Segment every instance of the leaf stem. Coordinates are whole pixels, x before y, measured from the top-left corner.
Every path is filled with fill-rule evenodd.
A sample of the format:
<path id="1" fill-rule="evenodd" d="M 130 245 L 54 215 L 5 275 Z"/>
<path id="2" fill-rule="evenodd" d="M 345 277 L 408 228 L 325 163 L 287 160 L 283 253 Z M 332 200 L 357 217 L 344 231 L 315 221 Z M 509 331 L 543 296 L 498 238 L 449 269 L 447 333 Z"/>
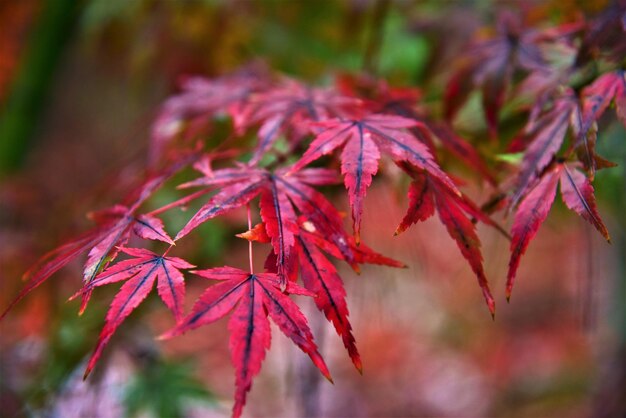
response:
<path id="1" fill-rule="evenodd" d="M 162 257 L 166 257 L 169 252 L 174 246 L 175 245 L 170 245 L 163 254 Z"/>
<path id="2" fill-rule="evenodd" d="M 252 245 L 253 245 L 251 240 L 248 240 L 249 248 L 249 262 L 250 274 L 254 274 L 253 263 L 253 254 Z M 247 214 L 248 226 L 248 230 L 252 230 L 252 229 L 250 205 L 248 202 L 247 207 Z"/>

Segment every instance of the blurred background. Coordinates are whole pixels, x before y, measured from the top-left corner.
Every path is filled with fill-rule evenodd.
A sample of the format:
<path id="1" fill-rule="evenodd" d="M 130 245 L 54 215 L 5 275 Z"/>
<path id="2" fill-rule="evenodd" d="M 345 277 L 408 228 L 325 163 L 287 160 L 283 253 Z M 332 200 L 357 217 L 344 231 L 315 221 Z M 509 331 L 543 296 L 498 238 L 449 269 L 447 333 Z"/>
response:
<path id="1" fill-rule="evenodd" d="M 386 78 L 392 84 L 422 87 L 425 103 L 436 105 L 455 58 L 472 36 L 493 26 L 496 9 L 512 8 L 537 21 L 565 21 L 603 9 L 609 1 L 496 1 L 276 0 L 260 1 L 180 0 L 0 0 L 0 309 L 4 309 L 21 287 L 20 275 L 42 254 L 89 226 L 84 214 L 115 202 L 132 184 L 145 163 L 151 122 L 164 98 L 176 91 L 178 79 L 188 74 L 221 75 L 254 61 L 316 84 L 327 84 L 336 73 L 365 71 Z M 511 304 L 504 302 L 504 284 L 508 259 L 508 241 L 490 229 L 480 228 L 486 271 L 499 307 L 494 321 L 488 316 L 473 274 L 440 223 L 431 220 L 395 238 L 391 235 L 405 211 L 404 190 L 379 183 L 367 194 L 363 239 L 384 254 L 406 262 L 411 268 L 398 270 L 366 266 L 360 276 L 342 268 L 355 335 L 364 363 L 363 377 L 354 370 L 338 338 L 325 320 L 312 321 L 314 332 L 336 382 L 333 387 L 310 370 L 307 357 L 275 331 L 271 349 L 249 396 L 244 415 L 259 417 L 325 416 L 329 417 L 482 416 L 531 417 L 625 416 L 626 390 L 625 170 L 624 128 L 612 123 L 600 130 L 599 149 L 621 166 L 598 173 L 595 184 L 601 212 L 614 240 L 611 246 L 558 202 L 522 262 Z M 87 382 L 82 381 L 85 359 L 93 348 L 114 289 L 102 290 L 82 317 L 77 317 L 78 304 L 66 301 L 80 284 L 81 263 L 76 261 L 26 298 L 0 324 L 0 417 L 229 416 L 234 382 L 225 320 L 164 343 L 153 339 L 173 324 L 156 299 L 131 315 L 106 350 L 105 357 Z M 233 238 L 243 225 L 228 221 L 207 225 L 188 249 L 189 260 L 200 265 L 245 264 L 247 245 Z M 175 232 L 189 217 L 178 211 L 165 220 Z M 206 284 L 189 279 L 188 300 L 191 304 Z M 470 193 L 479 202 L 486 200 L 490 191 L 477 185 Z M 315 310 L 306 300 L 298 300 L 306 311 Z M 339 208 L 348 208 L 345 198 L 338 194 Z M 173 196 L 164 194 L 156 197 L 169 202 Z M 469 112 L 468 120 L 483 119 Z"/>

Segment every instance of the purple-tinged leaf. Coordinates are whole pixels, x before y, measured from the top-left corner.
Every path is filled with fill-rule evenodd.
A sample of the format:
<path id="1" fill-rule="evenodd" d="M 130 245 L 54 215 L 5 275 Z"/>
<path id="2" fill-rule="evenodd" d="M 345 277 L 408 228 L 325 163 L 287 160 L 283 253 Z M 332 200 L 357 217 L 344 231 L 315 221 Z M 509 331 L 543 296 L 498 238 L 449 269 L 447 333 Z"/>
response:
<path id="1" fill-rule="evenodd" d="M 570 170 L 565 163 L 560 176 L 560 185 L 562 198 L 567 207 L 571 209 L 596 228 L 609 243 L 610 237 L 607 229 L 600 217 L 596 205 L 593 186 L 586 176 L 574 168 Z"/>
<path id="2" fill-rule="evenodd" d="M 507 277 L 506 290 L 507 301 L 510 296 L 521 257 L 525 252 L 530 242 L 536 234 L 540 226 L 546 218 L 555 198 L 557 184 L 559 177 L 559 168 L 557 167 L 545 173 L 538 183 L 526 196 L 521 202 L 515 214 L 512 228 L 511 255 Z"/>

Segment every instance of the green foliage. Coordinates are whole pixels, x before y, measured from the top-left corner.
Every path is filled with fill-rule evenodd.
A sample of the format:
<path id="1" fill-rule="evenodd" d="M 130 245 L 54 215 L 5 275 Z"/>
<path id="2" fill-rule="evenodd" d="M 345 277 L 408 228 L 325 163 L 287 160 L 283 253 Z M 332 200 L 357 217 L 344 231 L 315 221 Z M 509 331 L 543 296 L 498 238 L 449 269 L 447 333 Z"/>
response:
<path id="1" fill-rule="evenodd" d="M 86 355 L 91 351 L 93 339 L 97 337 L 104 306 L 100 306 L 92 310 L 86 311 L 84 315 L 77 317 L 75 304 L 65 304 L 57 315 L 57 316 L 47 341 L 49 345 L 43 360 L 45 366 L 40 370 L 38 378 L 34 380 L 32 385 L 26 390 L 26 397 L 30 406 L 36 410 L 46 404 L 51 393 L 57 393 L 74 371 L 79 368 Z"/>
<path id="2" fill-rule="evenodd" d="M 192 401 L 203 403 L 214 403 L 214 397 L 205 387 L 203 383 L 194 377 L 193 364 L 183 361 L 167 361 L 163 359 L 148 358 L 140 371 L 127 386 L 124 391 L 124 403 L 126 407 L 128 417 L 135 417 L 145 412 L 154 417 L 170 418 L 187 416 L 188 407 Z"/>

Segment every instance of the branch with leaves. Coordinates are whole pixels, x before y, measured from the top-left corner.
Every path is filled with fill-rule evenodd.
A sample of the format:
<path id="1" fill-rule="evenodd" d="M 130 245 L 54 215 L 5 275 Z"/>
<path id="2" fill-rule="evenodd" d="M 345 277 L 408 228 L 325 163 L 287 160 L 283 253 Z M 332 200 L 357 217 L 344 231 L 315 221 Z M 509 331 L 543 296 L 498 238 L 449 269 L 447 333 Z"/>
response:
<path id="1" fill-rule="evenodd" d="M 613 165 L 595 152 L 599 118 L 614 104 L 617 117 L 626 125 L 626 78 L 623 66 L 626 41 L 623 24 L 626 8 L 615 6 L 594 20 L 573 22 L 545 29 L 527 27 L 516 15 L 502 14 L 495 36 L 474 42 L 452 73 L 443 98 L 443 118 L 425 111 L 418 89 L 390 87 L 385 81 L 364 77 L 340 77 L 336 86 L 320 88 L 253 66 L 216 79 L 188 78 L 182 83 L 181 92 L 166 101 L 154 123 L 146 180 L 120 204 L 91 214 L 95 227 L 44 256 L 25 276 L 28 283 L 6 311 L 74 259 L 86 253 L 82 287 L 73 297 L 80 297 L 82 313 L 97 287 L 124 281 L 106 316 L 105 324 L 84 376 L 92 370 L 113 334 L 156 286 L 158 294 L 177 322 L 162 338 L 171 338 L 231 314 L 229 322 L 231 356 L 237 376 L 233 416 L 240 416 L 248 393 L 270 345 L 270 318 L 292 342 L 308 355 L 324 377 L 332 382 L 330 373 L 317 347 L 307 320 L 291 295 L 312 297 L 318 309 L 334 327 L 358 371 L 363 367 L 352 331 L 344 284 L 333 261 L 344 262 L 359 273 L 362 263 L 404 268 L 403 263 L 379 254 L 360 240 L 366 193 L 382 167 L 395 164 L 409 181 L 406 214 L 395 231 L 396 235 L 436 214 L 472 269 L 491 315 L 495 315 L 495 302 L 486 277 L 476 224 L 480 222 L 499 231 L 512 242 L 505 297 L 509 299 L 521 258 L 547 216 L 559 186 L 564 204 L 598 230 L 609 241 L 609 235 L 597 209 L 592 182 L 596 171 Z M 247 208 L 247 231 L 237 236 L 249 241 L 250 270 L 227 266 L 208 266 L 200 270 L 177 255 L 178 243 L 201 226 L 240 208 Z M 456 131 L 455 118 L 472 94 L 480 93 L 486 120 L 488 145 L 483 147 Z M 465 184 L 442 162 L 459 161 L 493 191 L 494 198 L 482 207 L 463 191 Z M 149 213 L 143 210 L 155 192 L 192 167 L 200 176 L 176 186 L 188 194 Z M 201 207 L 172 239 L 159 215 L 197 201 Z M 185 274 L 213 281 L 188 313 L 184 313 Z M 343 214 L 322 191 L 344 182 L 352 219 L 352 232 L 345 231 Z M 512 137 L 501 135 L 502 109 L 508 104 L 528 120 L 524 128 Z M 229 138 L 215 149 L 206 149 L 212 121 L 225 115 L 233 122 Z M 255 272 L 252 260 L 253 242 L 270 246 L 263 272 Z M 510 234 L 491 217 L 497 209 L 514 213 Z M 519 153 L 519 164 L 496 167 L 498 154 Z M 127 246 L 132 235 L 152 249 Z M 531 96 L 530 104 L 519 106 L 519 95 Z M 617 32 L 614 43 L 602 41 Z M 252 211 L 261 221 L 252 226 Z M 168 245 L 162 252 L 153 248 Z M 560 54 L 555 62 L 553 50 Z"/>

